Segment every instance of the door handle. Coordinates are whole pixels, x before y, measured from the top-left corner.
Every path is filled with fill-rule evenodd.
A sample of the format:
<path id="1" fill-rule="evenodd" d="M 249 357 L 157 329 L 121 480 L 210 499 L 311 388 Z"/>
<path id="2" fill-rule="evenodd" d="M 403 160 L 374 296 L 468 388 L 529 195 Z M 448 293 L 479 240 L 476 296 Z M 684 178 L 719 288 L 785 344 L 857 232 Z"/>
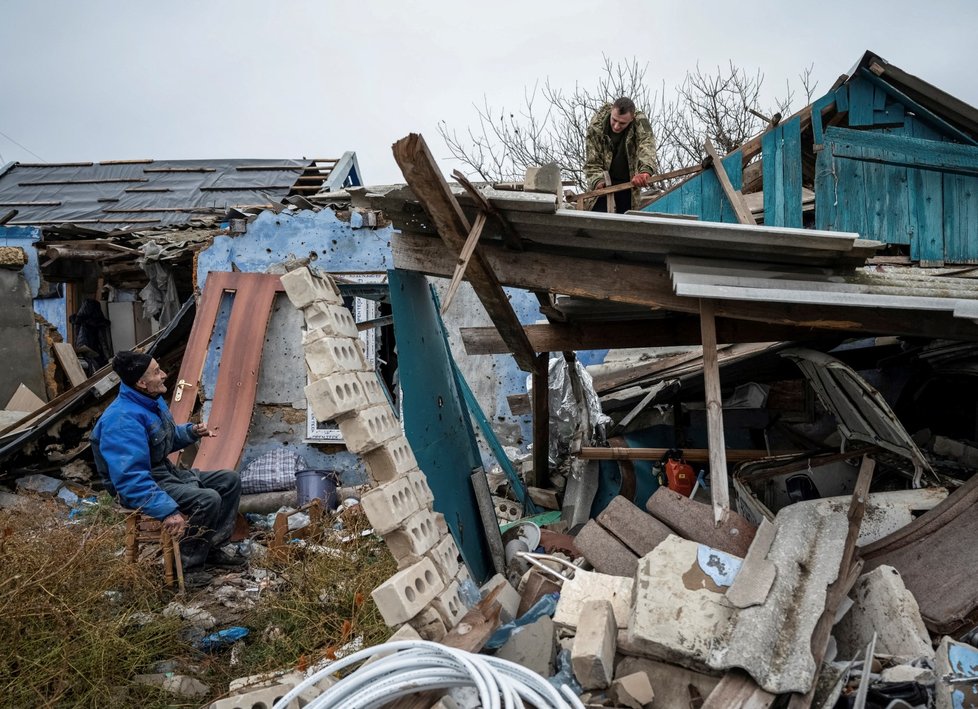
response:
<path id="1" fill-rule="evenodd" d="M 195 385 L 182 379 L 178 381 L 176 386 L 173 398 L 174 402 L 179 402 L 182 398 L 184 388 L 191 388 L 195 386 Z"/>

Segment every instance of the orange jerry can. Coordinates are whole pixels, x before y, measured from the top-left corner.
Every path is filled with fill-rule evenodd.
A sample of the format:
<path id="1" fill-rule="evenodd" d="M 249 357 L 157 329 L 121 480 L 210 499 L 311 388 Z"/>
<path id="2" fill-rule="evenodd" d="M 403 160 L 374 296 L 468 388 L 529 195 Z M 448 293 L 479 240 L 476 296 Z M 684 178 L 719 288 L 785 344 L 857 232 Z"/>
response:
<path id="1" fill-rule="evenodd" d="M 668 488 L 688 498 L 693 490 L 696 480 L 696 475 L 692 466 L 686 463 L 684 459 L 680 459 L 668 458 L 665 464 L 665 471 Z"/>

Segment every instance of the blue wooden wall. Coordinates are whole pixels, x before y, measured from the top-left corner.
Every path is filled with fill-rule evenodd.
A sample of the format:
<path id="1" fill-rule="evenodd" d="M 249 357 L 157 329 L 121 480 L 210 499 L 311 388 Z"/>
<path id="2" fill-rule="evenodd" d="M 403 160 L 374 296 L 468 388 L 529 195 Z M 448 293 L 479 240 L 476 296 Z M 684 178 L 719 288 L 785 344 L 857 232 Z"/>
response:
<path id="1" fill-rule="evenodd" d="M 715 172 L 711 169 L 694 176 L 646 207 L 643 211 L 677 214 L 695 215 L 704 221 L 737 223 L 737 217 L 725 196 Z M 742 185 L 742 160 L 740 151 L 735 151 L 721 160 L 734 188 L 739 190 Z"/>

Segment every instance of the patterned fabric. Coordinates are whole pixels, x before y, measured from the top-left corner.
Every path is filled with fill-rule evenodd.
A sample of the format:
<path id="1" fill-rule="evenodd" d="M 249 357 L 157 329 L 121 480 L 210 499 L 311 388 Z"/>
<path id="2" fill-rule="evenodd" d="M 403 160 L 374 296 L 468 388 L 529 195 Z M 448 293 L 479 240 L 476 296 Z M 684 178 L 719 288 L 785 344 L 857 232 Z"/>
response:
<path id="1" fill-rule="evenodd" d="M 279 491 L 294 489 L 296 485 L 295 472 L 308 468 L 300 455 L 291 450 L 284 448 L 278 448 L 262 455 L 249 463 L 241 473 L 241 485 L 243 494 L 248 494 Z"/>
<path id="2" fill-rule="evenodd" d="M 606 132 L 606 127 L 609 123 L 613 104 L 607 103 L 599 109 L 591 121 L 586 136 L 586 157 L 584 169 L 588 189 L 593 190 L 598 182 L 604 179 L 603 172 L 611 167 L 613 151 L 611 141 Z M 644 112 L 636 110 L 633 122 L 625 131 L 625 145 L 627 153 L 630 176 L 644 171 L 654 176 L 658 171 L 657 149 L 650 122 Z M 632 189 L 632 205 L 638 205 L 640 201 L 640 188 L 636 187 Z M 591 205 L 584 205 L 589 209 Z"/>

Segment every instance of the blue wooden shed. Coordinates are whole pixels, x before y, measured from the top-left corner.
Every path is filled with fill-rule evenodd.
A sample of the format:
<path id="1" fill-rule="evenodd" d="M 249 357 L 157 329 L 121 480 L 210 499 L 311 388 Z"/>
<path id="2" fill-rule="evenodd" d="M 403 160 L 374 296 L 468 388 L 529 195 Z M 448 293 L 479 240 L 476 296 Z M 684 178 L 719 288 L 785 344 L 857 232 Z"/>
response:
<path id="1" fill-rule="evenodd" d="M 930 267 L 951 264 L 978 264 L 978 110 L 868 51 L 822 98 L 751 140 L 721 160 L 733 186 L 744 194 L 758 221 L 769 225 L 858 232 L 862 237 L 887 244 L 887 252 Z M 737 218 L 712 169 L 689 177 L 643 208 L 651 212 L 694 215 L 705 221 L 736 222 Z"/>

